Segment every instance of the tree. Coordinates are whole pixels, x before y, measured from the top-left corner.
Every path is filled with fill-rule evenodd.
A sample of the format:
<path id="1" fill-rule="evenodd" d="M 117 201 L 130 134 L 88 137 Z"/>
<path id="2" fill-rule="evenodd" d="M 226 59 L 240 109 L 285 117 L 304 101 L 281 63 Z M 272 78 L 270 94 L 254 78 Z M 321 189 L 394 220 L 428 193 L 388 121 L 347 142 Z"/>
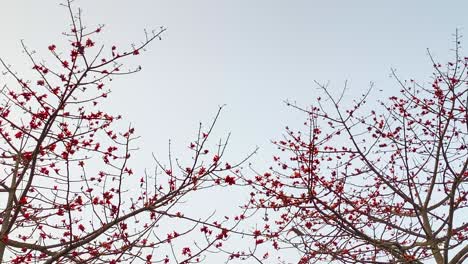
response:
<path id="1" fill-rule="evenodd" d="M 457 34 L 454 60 L 444 65 L 435 62 L 430 54 L 434 71 L 429 85 L 411 80 L 402 82 L 393 70 L 393 75 L 400 85 L 399 94 L 380 102 L 381 108 L 367 107 L 371 90 L 366 91 L 348 110 L 344 107 L 346 85 L 340 96 L 334 96 L 326 85 L 317 84 L 324 94 L 324 98 L 319 97 L 314 105 L 306 108 L 287 103 L 292 107 L 301 111 L 308 116 L 303 129 L 295 130 L 287 127 L 284 138 L 274 142 L 282 153 L 274 156 L 276 167 L 247 181 L 255 190 L 252 195 L 253 209 L 265 211 L 265 227 L 257 229 L 257 244 L 269 239 L 276 249 L 287 247 L 296 249 L 302 256 L 299 263 L 312 263 L 323 261 L 338 263 L 425 263 L 430 260 L 440 264 L 464 263 L 468 258 L 468 201 L 468 151 L 467 147 L 468 121 L 468 87 L 467 74 L 468 58 L 460 55 L 459 38 Z"/>
<path id="2" fill-rule="evenodd" d="M 131 154 L 135 150 L 132 144 L 136 139 L 133 126 L 120 133 L 115 124 L 122 117 L 112 115 L 100 108 L 101 102 L 110 96 L 109 81 L 113 78 L 137 72 L 140 68 L 125 70 L 122 61 L 138 55 L 153 41 L 161 38 L 165 28 L 146 34 L 146 38 L 138 45 L 133 45 L 127 50 L 99 45 L 95 41 L 103 26 L 92 29 L 83 25 L 80 11 L 75 12 L 69 0 L 63 5 L 70 14 L 71 29 L 64 34 L 71 46 L 55 44 L 48 45 L 49 61 L 38 60 L 36 52 L 32 51 L 22 42 L 23 49 L 36 77 L 24 78 L 3 60 L 4 76 L 14 84 L 2 84 L 0 112 L 0 161 L 2 172 L 0 179 L 0 263 L 171 263 L 174 258 L 178 264 L 203 261 L 203 252 L 210 248 L 220 248 L 241 219 L 214 219 L 208 215 L 203 218 L 192 218 L 177 210 L 181 199 L 196 191 L 217 186 L 228 186 L 235 183 L 235 178 L 229 174 L 238 166 L 222 160 L 228 140 L 219 142 L 210 150 L 210 136 L 219 113 L 209 127 L 200 126 L 199 133 L 189 148 L 193 158 L 189 162 L 175 161 L 170 157 L 168 167 L 158 162 L 159 170 L 153 175 L 134 172 L 130 165 Z"/>

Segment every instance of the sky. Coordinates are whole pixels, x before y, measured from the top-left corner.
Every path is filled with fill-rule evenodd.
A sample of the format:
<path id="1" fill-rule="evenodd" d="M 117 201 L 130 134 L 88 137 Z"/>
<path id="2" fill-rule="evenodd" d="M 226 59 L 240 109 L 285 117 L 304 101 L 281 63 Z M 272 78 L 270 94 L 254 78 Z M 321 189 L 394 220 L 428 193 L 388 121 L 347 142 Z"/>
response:
<path id="1" fill-rule="evenodd" d="M 74 5 L 83 8 L 83 21 L 90 26 L 105 24 L 103 39 L 106 44 L 127 47 L 144 39 L 144 29 L 151 30 L 163 26 L 167 28 L 162 40 L 151 44 L 147 51 L 130 63 L 142 65 L 143 70 L 137 74 L 117 79 L 112 83 L 113 92 L 107 106 L 110 112 L 123 114 L 125 124 L 132 123 L 141 138 L 138 143 L 139 151 L 133 167 L 140 169 L 154 167 L 150 153 L 165 158 L 168 140 L 172 139 L 176 154 L 183 156 L 185 147 L 195 137 L 199 121 L 210 123 L 220 105 L 226 105 L 217 127 L 217 135 L 221 136 L 232 133 L 228 157 L 239 160 L 258 146 L 260 152 L 250 161 L 259 168 L 269 167 L 274 149 L 270 141 L 281 136 L 284 126 L 301 124 L 305 117 L 284 104 L 284 100 L 294 101 L 303 106 L 311 104 L 321 94 L 314 82 L 330 82 L 330 90 L 337 93 L 348 81 L 348 99 L 360 95 L 373 81 L 376 87 L 372 99 L 384 98 L 399 92 L 398 84 L 390 76 L 390 69 L 395 68 L 401 79 L 413 78 L 427 83 L 431 74 L 431 63 L 427 55 L 427 49 L 442 62 L 449 59 L 452 52 L 455 29 L 459 29 L 462 34 L 466 34 L 468 22 L 466 15 L 468 1 L 336 1 L 313 1 L 248 0 L 229 1 L 201 0 L 195 1 L 125 0 L 77 0 Z M 31 48 L 45 53 L 48 45 L 61 39 L 60 33 L 68 28 L 68 15 L 58 1 L 0 0 L 1 49 L 0 56 L 13 65 L 23 63 L 20 45 L 21 38 Z M 466 38 L 462 38 L 462 46 L 467 47 Z"/>
<path id="2" fill-rule="evenodd" d="M 285 125 L 291 125 L 304 117 L 286 106 L 284 100 L 296 101 L 299 105 L 308 105 L 320 94 L 313 80 L 330 83 L 330 89 L 338 91 L 348 81 L 350 96 L 360 94 L 372 82 L 387 95 L 398 90 L 396 82 L 389 77 L 391 67 L 403 78 L 418 78 L 426 81 L 431 74 L 426 48 L 443 61 L 450 57 L 450 50 L 453 46 L 453 34 L 458 27 L 463 34 L 467 23 L 465 11 L 468 5 L 466 1 L 283 1 L 276 0 L 264 1 L 164 1 L 144 0 L 134 1 L 104 0 L 100 1 L 78 0 L 74 5 L 82 8 L 85 23 L 91 26 L 105 23 L 104 42 L 125 47 L 144 39 L 144 30 L 158 29 L 161 25 L 168 28 L 161 41 L 153 43 L 145 54 L 133 62 L 143 66 L 143 72 L 114 81 L 110 110 L 124 115 L 126 121 L 132 123 L 142 137 L 142 152 L 148 153 L 166 151 L 168 138 L 184 143 L 193 137 L 199 121 L 209 122 L 220 105 L 227 104 L 218 126 L 220 133 L 232 132 L 232 153 L 246 153 L 258 146 L 268 149 L 270 140 L 279 136 Z M 67 14 L 57 1 L 1 1 L 0 22 L 3 26 L 0 56 L 13 64 L 21 54 L 19 39 L 24 39 L 28 47 L 43 51 L 51 43 L 61 39 L 60 33 L 67 27 Z"/>

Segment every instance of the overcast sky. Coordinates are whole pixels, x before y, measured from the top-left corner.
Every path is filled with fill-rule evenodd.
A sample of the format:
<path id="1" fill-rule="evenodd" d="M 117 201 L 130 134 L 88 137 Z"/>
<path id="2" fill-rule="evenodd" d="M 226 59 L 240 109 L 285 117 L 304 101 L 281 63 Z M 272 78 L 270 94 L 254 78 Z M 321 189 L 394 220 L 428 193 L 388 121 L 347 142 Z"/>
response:
<path id="1" fill-rule="evenodd" d="M 368 87 L 371 80 L 382 93 L 374 93 L 375 98 L 389 95 L 399 91 L 395 81 L 389 77 L 390 69 L 395 67 L 402 79 L 411 78 L 429 80 L 431 65 L 426 53 L 427 47 L 441 62 L 448 60 L 453 44 L 453 34 L 457 28 L 466 34 L 468 1 L 410 1 L 406 0 L 380 1 L 311 1 L 248 0 L 226 1 L 215 0 L 179 1 L 139 0 L 77 0 L 75 4 L 83 9 L 83 17 L 86 25 L 106 24 L 103 36 L 105 43 L 127 47 L 144 39 L 143 29 L 156 29 L 163 26 L 168 28 L 161 41 L 153 43 L 147 51 L 130 63 L 143 65 L 143 71 L 135 75 L 123 77 L 113 82 L 113 93 L 109 103 L 110 112 L 124 114 L 124 124 L 132 123 L 141 137 L 139 159 L 134 162 L 136 168 L 152 168 L 151 151 L 162 157 L 167 153 L 167 141 L 170 137 L 182 150 L 194 136 L 199 121 L 209 122 L 220 105 L 227 104 L 218 126 L 219 136 L 232 131 L 231 157 L 239 159 L 257 146 L 261 147 L 259 154 L 254 160 L 262 168 L 272 155 L 269 141 L 281 135 L 284 126 L 301 122 L 303 116 L 285 106 L 283 100 L 297 101 L 301 105 L 309 104 L 319 95 L 313 80 L 330 83 L 331 89 L 340 89 L 345 81 L 349 82 L 349 96 L 357 95 Z M 29 47 L 45 52 L 48 45 L 61 39 L 60 33 L 69 27 L 66 10 L 55 1 L 0 0 L 1 49 L 0 56 L 12 64 L 21 63 L 20 39 L 24 39 Z M 468 46 L 468 41 L 464 37 L 462 46 Z"/>

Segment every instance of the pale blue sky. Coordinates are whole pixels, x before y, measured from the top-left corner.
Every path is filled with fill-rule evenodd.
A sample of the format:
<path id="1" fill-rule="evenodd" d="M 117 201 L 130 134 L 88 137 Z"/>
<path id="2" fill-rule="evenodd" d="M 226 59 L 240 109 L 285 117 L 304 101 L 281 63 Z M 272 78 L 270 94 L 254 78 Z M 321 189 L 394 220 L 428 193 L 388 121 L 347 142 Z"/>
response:
<path id="1" fill-rule="evenodd" d="M 209 120 L 220 104 L 228 104 L 218 128 L 232 132 L 235 152 L 248 150 L 257 145 L 268 145 L 268 141 L 280 133 L 283 126 L 299 117 L 281 102 L 286 99 L 295 100 L 304 105 L 310 103 L 317 93 L 313 81 L 331 81 L 332 87 L 340 88 L 345 80 L 349 80 L 351 92 L 355 94 L 365 89 L 370 81 L 374 81 L 378 89 L 390 92 L 396 88 L 394 81 L 388 78 L 391 66 L 397 68 L 402 77 L 429 77 L 430 64 L 426 55 L 426 47 L 444 60 L 448 57 L 455 29 L 460 28 L 463 34 L 467 21 L 468 1 L 289 1 L 269 0 L 209 1 L 99 0 L 80 0 L 75 3 L 84 10 L 84 22 L 91 26 L 100 23 L 107 24 L 103 36 L 109 44 L 127 45 L 143 38 L 143 29 L 157 28 L 161 25 L 168 28 L 161 42 L 155 42 L 137 62 L 143 66 L 142 73 L 115 81 L 111 107 L 126 115 L 126 121 L 134 123 L 141 136 L 145 151 L 155 151 L 170 138 L 186 141 L 199 121 Z M 19 55 L 19 39 L 24 39 L 31 48 L 40 49 L 57 40 L 67 24 L 67 15 L 56 1 L 19 1 L 4 1 L 0 9 L 0 22 L 3 27 L 1 56 L 13 63 Z"/>
<path id="2" fill-rule="evenodd" d="M 303 116 L 285 106 L 282 101 L 288 99 L 307 106 L 318 95 L 313 80 L 322 82 L 331 81 L 331 88 L 341 88 L 345 80 L 349 80 L 350 96 L 357 95 L 368 87 L 370 81 L 376 82 L 376 90 L 383 89 L 382 93 L 374 93 L 374 98 L 390 95 L 399 91 L 395 81 L 389 78 L 390 67 L 396 68 L 401 77 L 428 80 L 431 73 L 431 64 L 426 54 L 426 48 L 430 48 L 434 55 L 442 61 L 448 60 L 456 27 L 466 34 L 468 1 L 312 1 L 246 0 L 230 1 L 200 0 L 196 1 L 120 0 L 77 0 L 76 5 L 82 7 L 84 20 L 87 25 L 107 24 L 102 35 L 106 43 L 127 46 L 144 38 L 143 29 L 149 30 L 163 26 L 168 28 L 161 41 L 153 43 L 145 53 L 132 62 L 143 65 L 143 71 L 135 75 L 121 78 L 113 83 L 113 93 L 108 105 L 111 112 L 124 114 L 124 124 L 132 123 L 141 137 L 139 144 L 141 151 L 134 163 L 135 169 L 152 168 L 151 151 L 162 157 L 166 154 L 168 138 L 175 139 L 176 152 L 181 153 L 195 134 L 199 121 L 210 121 L 219 105 L 227 104 L 218 126 L 219 136 L 232 131 L 231 157 L 240 158 L 258 145 L 262 148 L 255 160 L 258 167 L 266 167 L 264 161 L 270 161 L 272 147 L 268 141 L 281 135 L 283 126 L 302 122 Z M 0 0 L 1 49 L 0 56 L 13 64 L 22 64 L 19 39 L 24 39 L 29 47 L 45 52 L 48 44 L 60 42 L 62 32 L 68 25 L 67 14 L 57 1 Z M 468 40 L 464 37 L 462 46 L 468 46 Z"/>

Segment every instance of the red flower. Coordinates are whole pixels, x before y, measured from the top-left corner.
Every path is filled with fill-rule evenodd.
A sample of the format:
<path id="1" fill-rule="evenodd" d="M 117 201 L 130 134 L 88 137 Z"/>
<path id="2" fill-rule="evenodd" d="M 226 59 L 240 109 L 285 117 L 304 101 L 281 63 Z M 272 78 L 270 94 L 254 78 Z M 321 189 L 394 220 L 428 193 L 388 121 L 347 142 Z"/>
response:
<path id="1" fill-rule="evenodd" d="M 186 247 L 182 249 L 182 255 L 189 255 L 190 256 L 191 255 L 191 251 L 189 247 Z"/>
<path id="2" fill-rule="evenodd" d="M 200 174 L 200 176 L 206 173 L 206 171 L 207 171 L 205 167 L 201 167 L 198 173 L 199 176 Z"/>
<path id="3" fill-rule="evenodd" d="M 55 45 L 51 44 L 53 45 L 48 46 L 48 48 L 50 51 L 54 51 L 56 49 L 56 45 Z"/>
<path id="4" fill-rule="evenodd" d="M 70 55 L 73 61 L 74 60 L 75 60 L 78 55 L 78 51 L 76 50 L 72 50 Z"/>
<path id="5" fill-rule="evenodd" d="M 87 48 L 88 47 L 93 47 L 95 43 L 90 39 L 87 39 L 85 44 Z"/>
<path id="6" fill-rule="evenodd" d="M 45 167 L 41 167 L 40 172 L 46 175 L 49 175 L 49 170 Z"/>
<path id="7" fill-rule="evenodd" d="M 255 238 L 261 235 L 261 231 L 257 229 L 257 231 L 256 229 L 253 233 Z"/>
<path id="8" fill-rule="evenodd" d="M 235 180 L 235 178 L 231 176 L 227 175 L 229 176 L 226 176 L 224 180 L 225 182 L 226 183 L 230 185 L 232 185 L 236 183 Z"/>
<path id="9" fill-rule="evenodd" d="M 27 197 L 23 196 L 24 197 L 21 197 L 20 201 L 19 199 L 19 204 L 23 205 L 27 203 Z"/>

